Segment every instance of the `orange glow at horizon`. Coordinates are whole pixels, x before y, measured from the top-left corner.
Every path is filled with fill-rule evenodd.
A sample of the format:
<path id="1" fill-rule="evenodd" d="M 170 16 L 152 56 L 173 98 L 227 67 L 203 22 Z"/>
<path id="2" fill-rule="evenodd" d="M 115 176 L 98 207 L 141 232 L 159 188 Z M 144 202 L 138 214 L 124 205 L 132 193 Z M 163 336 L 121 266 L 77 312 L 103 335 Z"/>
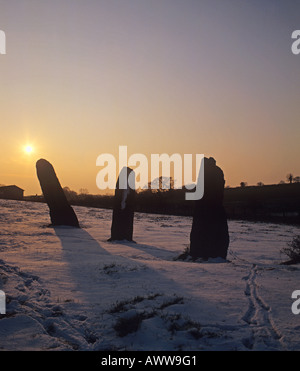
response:
<path id="1" fill-rule="evenodd" d="M 0 184 L 16 184 L 25 190 L 25 195 L 41 193 L 35 166 L 37 159 L 44 158 L 53 165 L 61 184 L 77 192 L 82 188 L 88 189 L 91 194 L 101 193 L 96 184 L 97 173 L 96 160 L 99 155 L 107 152 L 118 158 L 118 147 L 124 145 L 128 146 L 128 156 L 139 152 L 150 160 L 151 154 L 203 154 L 207 157 L 213 157 L 224 172 L 227 186 L 236 187 L 243 181 L 255 186 L 258 182 L 273 185 L 285 180 L 287 173 L 300 176 L 300 127 L 299 123 L 300 111 L 300 57 L 291 53 L 291 32 L 299 17 L 300 6 L 289 2 L 239 2 L 232 0 L 141 1 L 137 0 L 76 2 L 76 7 L 71 0 L 54 0 L 50 2 L 7 2 L 1 5 L 0 22 L 8 37 L 7 54 L 0 57 L 0 77 L 1 123 L 0 149 L 4 155 L 0 157 Z"/>

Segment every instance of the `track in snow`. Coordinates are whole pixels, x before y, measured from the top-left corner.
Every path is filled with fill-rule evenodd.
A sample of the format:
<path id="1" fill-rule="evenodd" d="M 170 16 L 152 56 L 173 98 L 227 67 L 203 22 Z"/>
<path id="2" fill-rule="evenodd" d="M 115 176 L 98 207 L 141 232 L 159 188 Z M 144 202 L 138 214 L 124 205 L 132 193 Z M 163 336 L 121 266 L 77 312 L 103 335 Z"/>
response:
<path id="1" fill-rule="evenodd" d="M 252 335 L 250 337 L 243 340 L 245 347 L 252 350 L 258 349 L 275 350 L 284 350 L 284 345 L 282 341 L 282 336 L 276 328 L 272 319 L 271 313 L 271 309 L 260 296 L 258 288 L 257 277 L 258 267 L 254 263 L 251 268 L 248 276 L 244 278 L 247 282 L 246 287 L 245 294 L 248 298 L 249 303 L 247 311 L 242 319 L 249 325 L 252 331 Z"/>

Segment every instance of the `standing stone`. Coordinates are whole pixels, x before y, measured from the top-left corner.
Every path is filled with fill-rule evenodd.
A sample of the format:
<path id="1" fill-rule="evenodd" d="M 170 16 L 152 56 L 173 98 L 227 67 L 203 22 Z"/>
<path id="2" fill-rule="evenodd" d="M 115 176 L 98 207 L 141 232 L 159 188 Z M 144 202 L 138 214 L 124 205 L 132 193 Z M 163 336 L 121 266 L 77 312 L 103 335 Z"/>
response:
<path id="1" fill-rule="evenodd" d="M 223 206 L 224 188 L 225 183 L 223 171 L 217 166 L 215 160 L 212 158 L 204 158 L 204 194 L 203 198 L 195 202 L 195 209 L 193 219 L 192 228 L 190 236 L 190 249 L 189 254 L 194 258 L 201 258 L 205 260 L 220 257 L 226 260 L 229 243 L 229 236 L 226 212 Z"/>
<path id="2" fill-rule="evenodd" d="M 111 238 L 107 241 L 125 240 L 132 241 L 133 233 L 134 212 L 135 200 L 135 192 L 134 188 L 135 180 L 135 175 L 133 170 L 125 166 L 121 171 L 116 186 L 114 200 L 112 221 L 111 230 Z M 122 178 L 127 188 L 128 189 L 120 189 L 121 183 Z M 129 185 L 129 175 L 134 183 L 130 183 L 131 187 Z"/>
<path id="3" fill-rule="evenodd" d="M 45 200 L 47 203 L 50 211 L 50 215 L 51 221 L 53 226 L 65 225 L 68 226 L 79 227 L 79 223 L 76 215 L 73 209 L 68 202 L 65 194 L 55 173 L 53 166 L 47 161 L 43 159 L 39 159 L 36 164 L 37 174 L 41 187 Z"/>

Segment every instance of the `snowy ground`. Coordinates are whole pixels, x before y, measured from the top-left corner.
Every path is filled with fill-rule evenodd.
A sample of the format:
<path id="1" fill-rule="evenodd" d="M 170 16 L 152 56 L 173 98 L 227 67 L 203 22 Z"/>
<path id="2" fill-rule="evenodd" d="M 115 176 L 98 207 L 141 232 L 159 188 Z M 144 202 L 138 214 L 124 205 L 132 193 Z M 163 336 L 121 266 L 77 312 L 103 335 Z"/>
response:
<path id="1" fill-rule="evenodd" d="M 48 227 L 50 220 L 47 206 L 43 204 L 0 200 L 0 288 L 7 294 L 7 314 L 0 317 L 0 349 L 7 350 L 300 350 L 300 317 L 291 313 L 291 293 L 300 288 L 300 266 L 283 266 L 278 264 L 287 258 L 280 254 L 280 249 L 287 246 L 294 236 L 300 234 L 300 228 L 262 223 L 238 222 L 229 222 L 231 242 L 227 262 L 218 261 L 203 263 L 173 261 L 188 245 L 192 218 L 156 215 L 135 214 L 134 237 L 137 243 L 109 243 L 111 219 L 111 210 L 74 207 L 83 229 Z"/>

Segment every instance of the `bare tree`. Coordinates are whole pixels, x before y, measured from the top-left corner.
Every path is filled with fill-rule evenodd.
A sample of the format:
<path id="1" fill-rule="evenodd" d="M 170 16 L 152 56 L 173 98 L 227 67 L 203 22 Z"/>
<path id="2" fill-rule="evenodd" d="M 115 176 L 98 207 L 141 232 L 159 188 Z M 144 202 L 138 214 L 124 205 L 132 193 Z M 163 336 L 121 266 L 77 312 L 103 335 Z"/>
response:
<path id="1" fill-rule="evenodd" d="M 148 183 L 148 189 L 150 189 L 154 192 L 164 192 L 169 190 L 173 190 L 174 188 L 175 181 L 174 180 L 172 177 L 166 177 L 160 176 L 159 178 L 155 178 L 153 181 Z"/>
<path id="2" fill-rule="evenodd" d="M 246 182 L 241 182 L 240 185 L 241 188 L 243 188 L 247 187 L 248 183 Z"/>
<path id="3" fill-rule="evenodd" d="M 300 176 L 295 176 L 297 177 L 294 177 L 293 181 L 295 182 L 293 183 L 300 183 Z"/>
<path id="4" fill-rule="evenodd" d="M 290 173 L 288 174 L 287 174 L 286 178 L 290 184 L 292 183 L 294 178 L 293 176 L 294 175 Z"/>
<path id="5" fill-rule="evenodd" d="M 80 188 L 79 190 L 79 194 L 82 195 L 88 195 L 89 193 L 88 189 L 84 188 Z"/>

